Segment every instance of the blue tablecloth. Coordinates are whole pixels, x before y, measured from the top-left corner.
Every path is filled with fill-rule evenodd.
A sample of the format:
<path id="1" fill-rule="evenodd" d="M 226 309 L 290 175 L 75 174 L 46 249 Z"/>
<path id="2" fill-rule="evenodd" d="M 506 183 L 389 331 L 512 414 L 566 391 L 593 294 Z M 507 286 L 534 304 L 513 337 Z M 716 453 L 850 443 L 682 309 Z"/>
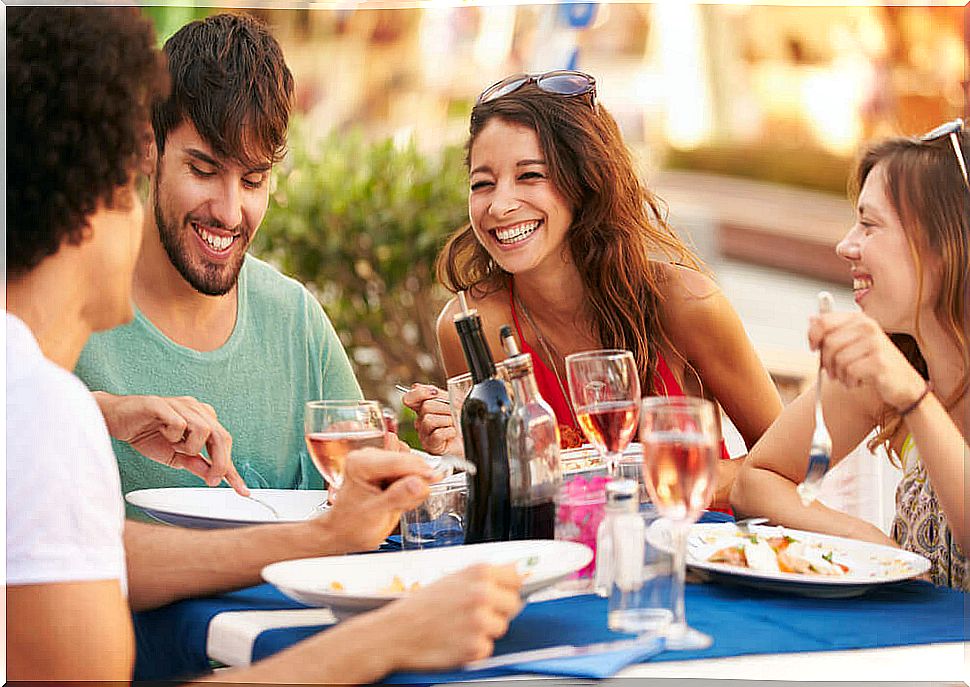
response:
<path id="1" fill-rule="evenodd" d="M 862 597 L 846 599 L 815 599 L 712 584 L 688 585 L 686 592 L 687 615 L 692 626 L 715 637 L 713 647 L 701 652 L 666 652 L 651 659 L 656 661 L 731 656 L 746 654 L 833 650 L 968 640 L 968 594 L 915 581 L 879 587 Z M 186 601 L 152 612 L 135 615 L 138 650 L 135 679 L 178 679 L 208 671 L 206 644 L 209 621 L 218 613 L 230 610 L 270 610 L 303 607 L 286 598 L 268 584 L 212 598 Z M 584 644 L 621 637 L 606 629 L 606 601 L 598 597 L 586 595 L 528 605 L 510 626 L 509 633 L 496 644 L 496 654 L 566 643 Z M 257 639 L 252 653 L 257 659 L 273 653 L 325 628 L 311 627 L 264 631 Z M 468 679 L 469 673 L 393 676 L 387 681 L 420 682 Z"/>
<path id="2" fill-rule="evenodd" d="M 818 599 L 711 584 L 686 586 L 685 599 L 689 624 L 714 637 L 713 647 L 701 652 L 665 652 L 652 657 L 648 651 L 639 656 L 628 653 L 590 659 L 587 665 L 574 665 L 572 674 L 593 677 L 613 674 L 619 667 L 640 660 L 681 660 L 750 654 L 832 650 L 957 641 L 970 639 L 970 595 L 916 581 L 879 587 L 862 597 L 846 599 Z M 293 609 L 305 607 L 287 598 L 270 585 L 261 585 L 220 596 L 179 602 L 157 610 L 133 615 L 137 644 L 135 680 L 175 680 L 206 673 L 211 666 L 206 653 L 209 622 L 224 611 Z M 496 643 L 496 655 L 560 644 L 581 645 L 625 637 L 606 629 L 606 600 L 587 595 L 531 604 L 512 622 L 508 634 Z M 256 661 L 325 629 L 326 625 L 268 630 L 257 638 L 252 649 Z M 486 673 L 397 674 L 384 681 L 412 683 L 443 682 L 502 674 L 497 671 Z M 701 522 L 726 522 L 733 518 L 721 513 L 707 512 Z M 400 542 L 388 542 L 381 550 L 394 550 Z"/>

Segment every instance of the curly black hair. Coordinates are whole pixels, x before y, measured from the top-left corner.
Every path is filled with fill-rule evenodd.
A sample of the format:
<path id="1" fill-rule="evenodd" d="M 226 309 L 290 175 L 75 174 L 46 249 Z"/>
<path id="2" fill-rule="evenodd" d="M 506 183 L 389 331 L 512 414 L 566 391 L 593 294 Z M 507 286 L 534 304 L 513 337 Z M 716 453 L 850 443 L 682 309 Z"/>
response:
<path id="1" fill-rule="evenodd" d="M 12 275 L 29 272 L 47 257 L 56 253 L 64 241 L 78 245 L 87 221 L 102 200 L 110 208 L 123 197 L 117 192 L 127 186 L 151 139 L 149 126 L 151 103 L 167 94 L 168 80 L 163 54 L 157 49 L 153 25 L 135 8 L 97 8 L 7 7 L 7 265 Z"/>

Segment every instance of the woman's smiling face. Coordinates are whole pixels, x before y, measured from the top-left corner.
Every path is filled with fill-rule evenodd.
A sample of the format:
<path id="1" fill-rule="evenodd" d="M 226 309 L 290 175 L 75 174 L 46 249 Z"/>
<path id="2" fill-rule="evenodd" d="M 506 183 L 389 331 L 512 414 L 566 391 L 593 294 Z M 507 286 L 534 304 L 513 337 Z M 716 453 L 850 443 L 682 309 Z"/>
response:
<path id="1" fill-rule="evenodd" d="M 562 259 L 565 240 L 573 219 L 572 208 L 551 181 L 549 167 L 541 149 L 536 132 L 529 127 L 494 118 L 485 125 L 474 141 L 469 155 L 470 165 L 469 217 L 477 238 L 502 269 L 513 274 L 523 274 Z"/>
<path id="2" fill-rule="evenodd" d="M 923 311 L 932 310 L 938 292 L 937 259 L 925 259 L 922 266 L 923 284 L 921 300 L 918 304 L 918 273 L 908 237 L 899 217 L 889 198 L 883 164 L 877 164 L 868 175 L 858 199 L 856 223 L 836 247 L 837 254 L 851 264 L 855 300 L 865 313 L 872 317 L 887 331 L 914 334 L 917 307 Z"/>

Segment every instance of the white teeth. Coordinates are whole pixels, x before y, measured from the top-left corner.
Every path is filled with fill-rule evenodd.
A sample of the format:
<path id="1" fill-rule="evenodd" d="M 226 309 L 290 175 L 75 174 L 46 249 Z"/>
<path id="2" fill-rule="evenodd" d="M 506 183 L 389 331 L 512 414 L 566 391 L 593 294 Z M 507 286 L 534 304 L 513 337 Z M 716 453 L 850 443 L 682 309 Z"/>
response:
<path id="1" fill-rule="evenodd" d="M 867 277 L 853 277 L 853 290 L 861 290 L 869 288 L 872 286 L 872 279 Z"/>
<path id="2" fill-rule="evenodd" d="M 229 247 L 237 237 L 233 236 L 220 237 L 210 233 L 196 224 L 197 233 L 215 250 L 222 251 Z"/>
<path id="3" fill-rule="evenodd" d="M 523 240 L 537 229 L 540 223 L 539 221 L 532 221 L 519 224 L 506 228 L 496 230 L 495 233 L 497 238 L 501 243 L 508 244 L 514 243 Z"/>

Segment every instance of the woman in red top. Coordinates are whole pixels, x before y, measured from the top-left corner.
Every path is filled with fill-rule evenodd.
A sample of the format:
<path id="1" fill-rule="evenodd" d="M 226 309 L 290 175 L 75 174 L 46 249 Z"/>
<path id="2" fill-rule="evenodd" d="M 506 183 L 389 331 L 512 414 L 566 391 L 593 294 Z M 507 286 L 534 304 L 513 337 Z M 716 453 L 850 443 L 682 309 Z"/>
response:
<path id="1" fill-rule="evenodd" d="M 594 78 L 579 72 L 552 72 L 534 77 L 512 76 L 485 90 L 472 112 L 467 157 L 469 173 L 469 225 L 454 233 L 438 258 L 438 277 L 451 292 L 466 290 L 469 306 L 478 309 L 493 355 L 500 356 L 499 326 L 514 321 L 523 349 L 532 352 L 541 393 L 551 403 L 562 426 L 577 427 L 566 389 L 564 356 L 580 351 L 604 348 L 630 349 L 638 365 L 644 394 L 705 396 L 720 403 L 750 448 L 782 410 L 779 395 L 750 343 L 735 312 L 692 253 L 667 224 L 657 198 L 641 183 L 614 119 L 597 103 Z M 436 398 L 445 394 L 432 386 L 416 385 L 403 400 L 418 413 L 417 430 L 427 451 L 461 451 L 447 405 Z M 468 370 L 452 319 L 460 307 L 453 298 L 438 315 L 437 337 L 445 370 L 450 377 Z M 720 461 L 715 505 L 725 505 L 740 461 Z"/>

